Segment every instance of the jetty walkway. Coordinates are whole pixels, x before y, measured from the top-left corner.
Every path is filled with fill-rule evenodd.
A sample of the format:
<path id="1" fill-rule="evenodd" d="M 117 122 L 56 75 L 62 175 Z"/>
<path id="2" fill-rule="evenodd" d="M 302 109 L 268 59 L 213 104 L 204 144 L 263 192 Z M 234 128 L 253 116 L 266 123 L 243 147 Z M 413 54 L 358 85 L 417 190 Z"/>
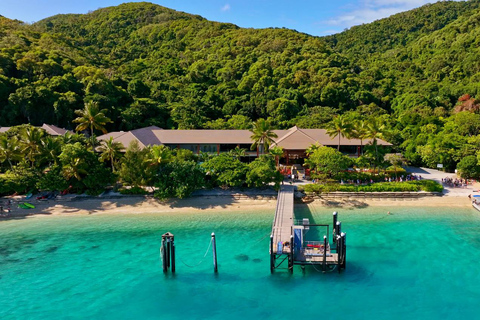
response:
<path id="1" fill-rule="evenodd" d="M 306 265 L 318 265 L 322 266 L 322 271 L 337 269 L 339 271 L 345 268 L 346 253 L 345 234 L 341 232 L 341 222 L 337 221 L 337 212 L 333 213 L 333 221 L 332 248 L 329 242 L 329 225 L 319 224 L 311 224 L 307 219 L 303 219 L 301 225 L 295 224 L 294 207 L 294 198 L 295 186 L 291 185 L 283 185 L 278 193 L 276 209 L 270 240 L 270 266 L 271 272 L 278 268 L 286 261 L 288 261 L 288 268 L 292 273 L 294 264 L 301 265 L 302 269 Z M 323 239 L 318 239 L 311 241 L 306 241 L 305 236 L 313 228 L 322 228 L 327 232 Z"/>

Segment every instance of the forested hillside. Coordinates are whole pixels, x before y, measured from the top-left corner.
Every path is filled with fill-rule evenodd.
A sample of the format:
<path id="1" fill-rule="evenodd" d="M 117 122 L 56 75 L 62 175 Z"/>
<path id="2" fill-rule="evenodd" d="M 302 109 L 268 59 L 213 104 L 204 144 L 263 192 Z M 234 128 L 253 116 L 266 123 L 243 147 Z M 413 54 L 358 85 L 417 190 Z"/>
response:
<path id="1" fill-rule="evenodd" d="M 480 92 L 479 72 L 480 0 L 463 2 L 439 2 L 368 24 L 356 27 L 334 36 L 318 38 L 286 29 L 243 29 L 231 24 L 212 22 L 201 17 L 179 12 L 149 3 L 130 3 L 102 9 L 83 15 L 57 15 L 30 25 L 0 17 L 0 125 L 5 126 L 30 122 L 36 126 L 46 122 L 73 129 L 74 111 L 82 108 L 85 102 L 96 101 L 112 120 L 109 130 L 125 130 L 151 125 L 167 128 L 245 128 L 251 120 L 268 117 L 278 129 L 296 125 L 303 127 L 322 127 L 337 114 L 353 119 L 377 117 L 385 124 L 385 138 L 398 145 L 411 162 L 428 164 L 443 163 L 450 167 L 467 155 L 474 155 L 478 147 L 475 140 L 480 132 L 477 98 Z"/>

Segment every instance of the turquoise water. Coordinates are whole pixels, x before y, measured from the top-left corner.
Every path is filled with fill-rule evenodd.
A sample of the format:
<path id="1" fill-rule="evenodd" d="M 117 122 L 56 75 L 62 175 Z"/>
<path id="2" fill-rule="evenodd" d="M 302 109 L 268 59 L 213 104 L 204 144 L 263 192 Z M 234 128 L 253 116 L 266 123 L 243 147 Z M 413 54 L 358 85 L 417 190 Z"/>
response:
<path id="1" fill-rule="evenodd" d="M 0 319 L 9 319 L 283 319 L 333 318 L 356 319 L 479 319 L 480 279 L 478 264 L 480 253 L 480 214 L 472 209 L 400 208 L 387 215 L 386 208 L 338 209 L 343 228 L 347 233 L 347 269 L 342 273 L 321 273 L 310 267 L 303 272 L 297 265 L 292 275 L 282 270 L 271 275 L 269 270 L 268 241 L 273 212 L 239 213 L 226 212 L 170 215 L 103 215 L 60 217 L 40 217 L 0 222 Z M 164 275 L 160 267 L 159 248 L 161 235 L 168 230 L 176 235 L 177 273 Z M 331 223 L 331 210 L 301 208 L 297 210 L 298 217 L 311 217 L 318 223 Z M 213 230 L 217 235 L 219 274 L 214 275 L 211 254 L 203 259 Z"/>

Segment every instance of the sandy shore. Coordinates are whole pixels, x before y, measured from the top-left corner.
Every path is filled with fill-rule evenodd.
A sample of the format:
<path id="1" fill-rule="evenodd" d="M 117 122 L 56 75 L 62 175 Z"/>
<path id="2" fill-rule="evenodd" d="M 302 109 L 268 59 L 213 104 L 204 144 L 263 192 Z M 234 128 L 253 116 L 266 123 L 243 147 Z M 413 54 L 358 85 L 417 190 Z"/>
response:
<path id="1" fill-rule="evenodd" d="M 276 199 L 235 199 L 231 197 L 212 197 L 204 196 L 166 202 L 162 202 L 152 198 L 134 197 L 128 197 L 117 199 L 87 199 L 79 201 L 56 201 L 52 200 L 47 202 L 31 201 L 36 205 L 35 209 L 28 209 L 13 208 L 10 217 L 41 216 L 63 215 L 120 214 L 143 214 L 147 213 L 164 214 L 174 214 L 225 210 L 250 212 L 257 211 L 275 210 Z M 392 208 L 410 206 L 447 207 L 472 207 L 467 196 L 444 196 L 437 197 L 386 199 L 347 199 L 317 200 L 307 203 L 308 206 L 336 208 L 363 208 L 371 206 Z"/>

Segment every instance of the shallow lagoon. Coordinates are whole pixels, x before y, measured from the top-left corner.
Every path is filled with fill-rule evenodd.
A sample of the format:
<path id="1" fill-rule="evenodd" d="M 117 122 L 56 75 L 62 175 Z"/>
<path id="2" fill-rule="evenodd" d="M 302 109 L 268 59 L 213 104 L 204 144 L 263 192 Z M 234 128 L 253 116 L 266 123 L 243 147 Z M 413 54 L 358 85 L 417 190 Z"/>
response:
<path id="1" fill-rule="evenodd" d="M 400 207 L 388 210 L 383 207 L 369 207 L 361 209 L 338 209 L 343 228 L 347 233 L 347 269 L 342 273 L 321 273 L 310 267 L 303 272 L 297 265 L 292 275 L 283 270 L 271 275 L 269 269 L 268 244 L 273 212 L 230 213 L 226 211 L 162 215 L 132 215 L 50 216 L 0 222 L 0 319 L 7 319 L 226 319 L 281 319 L 290 318 L 401 319 L 410 318 L 433 319 L 445 318 L 450 319 L 477 318 L 480 311 L 480 274 L 477 269 L 480 256 L 480 214 L 472 209 Z M 164 275 L 160 266 L 159 249 L 161 235 L 167 230 L 175 234 L 177 253 L 177 274 Z M 317 223 L 330 223 L 333 209 L 299 206 L 296 217 L 309 217 Z M 214 275 L 211 254 L 204 258 L 212 230 L 217 234 L 219 274 Z"/>

